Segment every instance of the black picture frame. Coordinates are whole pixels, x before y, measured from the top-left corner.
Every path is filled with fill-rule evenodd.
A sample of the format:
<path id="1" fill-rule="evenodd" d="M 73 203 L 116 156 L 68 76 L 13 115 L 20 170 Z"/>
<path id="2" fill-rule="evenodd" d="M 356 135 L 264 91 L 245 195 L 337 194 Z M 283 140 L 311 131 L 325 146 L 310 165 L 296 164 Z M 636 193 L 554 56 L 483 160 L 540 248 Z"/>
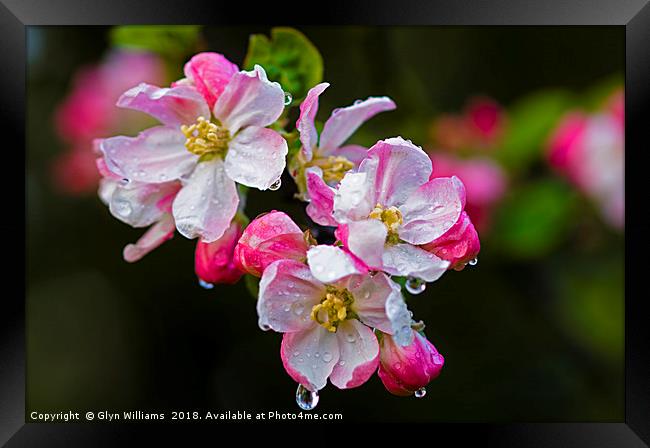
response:
<path id="1" fill-rule="evenodd" d="M 25 239 L 24 218 L 26 210 L 24 168 L 25 127 L 26 27 L 32 25 L 99 25 L 159 23 L 172 24 L 227 24 L 237 23 L 325 25 L 333 24 L 396 25 L 588 25 L 625 26 L 626 46 L 626 200 L 630 206 L 626 207 L 625 334 L 625 419 L 617 423 L 539 423 L 436 425 L 437 437 L 453 433 L 455 444 L 472 439 L 501 446 L 642 447 L 650 443 L 650 327 L 646 321 L 649 315 L 643 280 L 648 263 L 645 253 L 649 246 L 647 227 L 641 217 L 646 201 L 642 154 L 648 151 L 647 125 L 650 107 L 650 7 L 647 0 L 474 0 L 400 1 L 399 5 L 389 2 L 354 2 L 330 1 L 320 14 L 307 15 L 304 8 L 272 5 L 258 9 L 231 2 L 192 0 L 0 0 L 0 54 L 3 63 L 0 72 L 0 125 L 5 157 L 5 168 L 13 178 L 5 179 L 4 210 L 1 226 L 6 248 L 2 272 L 3 291 L 0 312 L 0 444 L 8 441 L 8 446 L 71 446 L 123 441 L 126 433 L 134 429 L 135 425 L 99 424 L 25 424 Z"/>

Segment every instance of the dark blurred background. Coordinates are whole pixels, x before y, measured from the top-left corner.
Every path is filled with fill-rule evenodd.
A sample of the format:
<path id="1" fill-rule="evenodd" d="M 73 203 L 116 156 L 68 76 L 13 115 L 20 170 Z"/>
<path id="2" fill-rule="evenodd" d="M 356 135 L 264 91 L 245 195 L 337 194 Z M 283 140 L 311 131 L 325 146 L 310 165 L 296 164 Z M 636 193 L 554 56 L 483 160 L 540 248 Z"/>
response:
<path id="1" fill-rule="evenodd" d="M 51 162 L 65 147 L 54 131 L 52 113 L 68 93 L 77 69 L 99 62 L 109 49 L 109 27 L 28 27 L 29 63 L 27 146 L 27 410 L 200 410 L 298 411 L 294 398 L 295 384 L 284 371 L 279 354 L 281 335 L 259 330 L 254 301 L 242 283 L 205 290 L 198 286 L 193 269 L 194 243 L 179 235 L 134 265 L 122 261 L 121 249 L 143 233 L 116 221 L 95 195 L 73 196 L 61 193 L 52 183 Z M 494 225 L 481 238 L 480 262 L 460 272 L 449 272 L 408 303 L 417 318 L 426 321 L 426 334 L 446 359 L 442 375 L 430 384 L 425 399 L 401 398 L 388 394 L 376 376 L 360 388 L 343 392 L 329 385 L 322 393 L 317 412 L 343 412 L 345 420 L 487 421 L 622 421 L 623 412 L 623 235 L 586 216 L 594 211 L 583 205 L 564 218 L 562 235 L 553 235 L 554 244 L 531 254 L 505 250 L 501 238 L 509 212 L 497 211 Z M 604 81 L 623 74 L 624 34 L 621 27 L 345 27 L 306 27 L 301 29 L 323 55 L 325 80 L 333 84 L 321 98 L 321 115 L 369 95 L 389 95 L 399 108 L 371 119 L 354 138 L 367 146 L 379 139 L 399 135 L 425 145 L 431 120 L 439 113 L 457 113 L 471 96 L 488 95 L 506 108 L 533 92 L 559 88 L 578 96 Z M 201 29 L 201 48 L 222 53 L 241 66 L 251 33 L 269 33 L 269 28 L 208 27 Z M 291 198 L 293 192 L 284 188 L 274 192 L 250 191 L 246 213 L 251 217 L 273 208 L 286 211 L 301 224 L 306 224 L 301 204 Z M 517 174 L 513 187 L 525 189 L 529 178 L 551 177 L 540 162 Z M 584 226 L 595 236 L 584 243 Z M 170 79 L 182 77 L 180 64 Z"/>

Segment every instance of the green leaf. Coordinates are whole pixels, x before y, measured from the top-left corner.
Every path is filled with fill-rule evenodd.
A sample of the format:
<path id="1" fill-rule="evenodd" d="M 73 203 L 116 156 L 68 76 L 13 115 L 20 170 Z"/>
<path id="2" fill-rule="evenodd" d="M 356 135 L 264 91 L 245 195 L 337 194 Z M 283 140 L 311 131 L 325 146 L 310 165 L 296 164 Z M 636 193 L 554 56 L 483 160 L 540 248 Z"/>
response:
<path id="1" fill-rule="evenodd" d="M 565 111 L 572 105 L 572 99 L 568 92 L 560 90 L 550 90 L 536 93 L 525 97 L 519 101 L 510 109 L 508 129 L 501 147 L 496 155 L 506 167 L 515 170 L 521 170 L 538 159 L 552 131 Z"/>
<path id="2" fill-rule="evenodd" d="M 149 51 L 154 52 L 166 57 L 175 58 L 180 58 L 196 50 L 197 45 L 200 35 L 200 26 L 160 25 L 129 25 L 127 26 L 118 26 L 113 28 L 110 33 L 110 39 L 113 46 L 137 50 Z"/>
<path id="3" fill-rule="evenodd" d="M 318 49 L 300 32 L 292 28 L 276 27 L 271 30 L 271 38 L 261 34 L 251 35 L 247 54 L 244 63 L 244 67 L 249 70 L 253 68 L 255 64 L 261 65 L 266 71 L 269 79 L 280 83 L 283 89 L 291 94 L 293 98 L 293 105 L 298 105 L 306 95 L 307 91 L 322 80 L 323 70 L 323 61 Z"/>
<path id="4" fill-rule="evenodd" d="M 577 200 L 576 192 L 567 185 L 558 180 L 550 179 L 534 182 L 513 190 L 501 205 L 496 216 L 495 226 L 492 232 L 496 245 L 503 251 L 516 257 L 529 258 L 543 256 L 555 248 L 561 241 L 573 220 L 573 213 Z"/>

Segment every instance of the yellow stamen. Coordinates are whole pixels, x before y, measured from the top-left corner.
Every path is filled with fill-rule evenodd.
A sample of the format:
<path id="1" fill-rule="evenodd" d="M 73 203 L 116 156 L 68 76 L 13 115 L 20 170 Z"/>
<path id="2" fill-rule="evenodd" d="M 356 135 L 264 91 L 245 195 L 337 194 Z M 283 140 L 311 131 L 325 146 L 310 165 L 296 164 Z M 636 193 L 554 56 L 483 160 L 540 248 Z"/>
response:
<path id="1" fill-rule="evenodd" d="M 369 218 L 381 221 L 386 227 L 388 232 L 386 242 L 389 244 L 397 244 L 400 240 L 398 232 L 399 227 L 403 222 L 403 218 L 401 212 L 394 206 L 387 208 L 382 207 L 381 204 L 377 204 L 369 215 Z"/>
<path id="2" fill-rule="evenodd" d="M 345 289 L 341 289 L 328 285 L 326 288 L 326 293 L 321 302 L 313 307 L 311 313 L 311 318 L 330 332 L 336 332 L 339 324 L 346 319 L 354 318 L 356 315 L 351 309 L 354 299 L 349 290 Z"/>
<path id="3" fill-rule="evenodd" d="M 219 126 L 200 116 L 195 124 L 189 125 L 182 125 L 181 130 L 186 138 L 185 147 L 192 153 L 201 156 L 208 154 L 223 154 L 227 149 L 230 136 L 228 130 Z"/>
<path id="4" fill-rule="evenodd" d="M 354 168 L 354 163 L 342 156 L 317 157 L 317 156 L 305 165 L 306 167 L 317 166 L 323 170 L 323 178 L 327 183 L 338 182 L 344 177 L 345 173 Z"/>

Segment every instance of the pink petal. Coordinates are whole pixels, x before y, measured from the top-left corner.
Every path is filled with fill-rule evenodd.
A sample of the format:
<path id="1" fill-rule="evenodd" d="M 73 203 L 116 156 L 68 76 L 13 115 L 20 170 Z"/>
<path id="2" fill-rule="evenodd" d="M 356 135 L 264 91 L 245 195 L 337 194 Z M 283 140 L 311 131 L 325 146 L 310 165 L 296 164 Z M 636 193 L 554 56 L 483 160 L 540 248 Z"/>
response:
<path id="1" fill-rule="evenodd" d="M 347 276 L 360 273 L 352 258 L 340 248 L 335 246 L 320 245 L 312 247 L 307 251 L 307 258 L 309 267 L 313 276 L 320 281 L 326 283 L 331 283 Z"/>
<path id="2" fill-rule="evenodd" d="M 176 195 L 180 187 L 179 182 L 170 182 L 159 184 L 150 184 L 133 181 L 125 184 L 119 183 L 113 192 L 110 199 L 109 208 L 112 215 L 123 222 L 135 227 L 146 227 L 161 219 L 162 215 L 170 211 L 163 206 L 167 203 Z"/>
<path id="3" fill-rule="evenodd" d="M 477 257 L 480 250 L 480 244 L 478 235 L 467 213 L 463 212 L 458 220 L 450 230 L 432 242 L 421 247 L 442 259 L 450 262 L 449 269 L 462 270 L 469 261 Z"/>
<path id="4" fill-rule="evenodd" d="M 233 255 L 235 246 L 242 232 L 240 223 L 239 224 L 235 219 L 221 237 L 210 244 L 198 239 L 195 254 L 195 272 L 198 278 L 205 282 L 213 284 L 218 283 L 234 284 L 239 280 L 243 273 L 234 262 Z"/>
<path id="5" fill-rule="evenodd" d="M 188 86 L 179 86 L 171 88 L 160 88 L 146 83 L 142 83 L 126 92 L 118 99 L 117 106 L 124 108 L 141 111 L 153 116 L 165 125 L 178 128 L 184 124 L 193 124 L 199 116 L 210 118 L 210 109 L 201 95 L 196 89 Z"/>
<path id="6" fill-rule="evenodd" d="M 327 185 L 322 178 L 322 170 L 317 167 L 312 167 L 307 169 L 305 173 L 307 184 L 307 190 L 309 198 L 309 203 L 306 208 L 307 215 L 316 223 L 325 226 L 336 226 L 337 223 L 333 216 L 334 189 Z"/>
<path id="7" fill-rule="evenodd" d="M 420 148 L 401 138 L 397 137 L 380 141 L 368 150 L 367 158 L 361 164 L 359 169 L 360 173 L 367 173 L 373 192 L 373 206 L 378 203 L 385 207 L 401 205 L 418 187 L 427 182 L 432 171 L 431 161 L 426 153 Z"/>
<path id="8" fill-rule="evenodd" d="M 361 260 L 370 268 L 380 268 L 382 265 L 382 257 L 387 236 L 387 230 L 385 225 L 378 220 L 372 219 L 353 221 L 348 224 L 347 246 L 350 251 Z"/>
<path id="9" fill-rule="evenodd" d="M 286 371 L 294 380 L 312 391 L 316 391 L 325 387 L 327 380 L 339 359 L 338 343 L 336 334 L 328 331 L 320 325 L 315 325 L 308 330 L 284 334 L 281 347 L 281 358 Z"/>
<path id="10" fill-rule="evenodd" d="M 241 269 L 252 275 L 261 276 L 267 266 L 275 261 L 283 259 L 289 259 L 301 261 L 305 259 L 308 245 L 300 228 L 283 212 L 272 211 L 254 219 L 245 229 L 235 248 L 235 259 Z"/>
<path id="11" fill-rule="evenodd" d="M 427 282 L 432 282 L 436 280 L 446 271 L 450 264 L 447 260 L 443 260 L 432 254 L 418 247 L 408 244 L 398 244 L 391 246 L 387 246 L 384 252 L 383 259 L 383 270 L 390 275 L 407 276 L 412 276 L 423 280 Z"/>
<path id="12" fill-rule="evenodd" d="M 239 199 L 235 183 L 226 175 L 222 159 L 215 159 L 211 161 L 199 163 L 183 187 L 177 195 L 172 208 L 178 232 L 190 239 L 200 237 L 206 242 L 212 242 L 221 237 L 230 224 L 237 210 Z"/>
<path id="13" fill-rule="evenodd" d="M 304 331 L 318 324 L 311 318 L 311 309 L 325 297 L 325 286 L 312 275 L 308 267 L 303 263 L 293 260 L 279 260 L 269 265 L 262 276 L 259 286 L 259 296 L 257 304 L 258 319 L 259 327 L 265 330 L 272 329 L 279 332 L 289 332 Z"/>
<path id="14" fill-rule="evenodd" d="M 339 223 L 344 224 L 356 220 L 365 219 L 370 213 L 375 205 L 373 201 L 374 192 L 372 188 L 371 180 L 366 173 L 356 173 L 348 172 L 344 177 L 335 192 L 333 203 L 333 215 L 335 220 Z"/>
<path id="15" fill-rule="evenodd" d="M 119 185 L 119 181 L 111 178 L 102 178 L 99 182 L 98 195 L 100 199 L 105 205 L 109 205 L 113 194 Z"/>
<path id="16" fill-rule="evenodd" d="M 191 80 L 198 91 L 205 99 L 210 109 L 212 109 L 216 101 L 223 91 L 235 73 L 239 71 L 238 67 L 223 56 L 222 54 L 210 52 L 202 52 L 192 57 L 184 66 L 184 73 L 187 78 Z M 208 114 L 203 116 L 207 118 Z"/>
<path id="17" fill-rule="evenodd" d="M 288 148 L 285 139 L 277 132 L 273 130 L 255 126 L 249 126 L 241 131 L 230 141 L 228 150 L 225 160 L 225 168 L 229 177 L 235 181 L 246 186 L 266 190 L 279 179 L 285 167 Z"/>
<path id="18" fill-rule="evenodd" d="M 256 65 L 254 70 L 237 72 L 232 78 L 215 104 L 213 111 L 215 117 L 225 124 L 232 136 L 241 128 L 251 126 L 265 127 L 276 121 L 280 116 L 284 108 L 284 92 L 278 83 L 269 81 L 264 70 L 261 66 Z"/>
<path id="19" fill-rule="evenodd" d="M 310 161 L 312 157 L 313 148 L 317 146 L 318 140 L 318 136 L 314 122 L 318 109 L 318 100 L 319 96 L 329 85 L 329 83 L 321 83 L 310 89 L 300 106 L 300 115 L 296 123 L 296 129 L 299 131 L 300 139 L 302 146 L 301 151 L 306 161 Z"/>
<path id="20" fill-rule="evenodd" d="M 372 330 L 357 320 L 349 320 L 340 324 L 336 333 L 340 355 L 338 360 L 330 376 L 331 383 L 341 389 L 356 388 L 366 382 L 376 371 L 379 363 L 379 347 L 377 339 Z"/>
<path id="21" fill-rule="evenodd" d="M 184 145 L 185 137 L 179 130 L 168 127 L 160 126 L 147 129 L 134 138 L 122 136 L 113 137 L 103 140 L 100 145 L 107 165 L 110 171 L 124 178 L 141 182 L 160 183 L 178 179 L 191 172 L 196 165 L 198 156 L 187 151 Z"/>
<path id="22" fill-rule="evenodd" d="M 134 244 L 130 244 L 125 247 L 123 251 L 124 260 L 128 262 L 133 262 L 137 261 L 169 239 L 173 237 L 175 227 L 173 217 L 169 214 L 165 214 L 162 219 L 148 229 L 142 237 Z"/>
<path id="23" fill-rule="evenodd" d="M 462 182 L 456 177 L 450 178 L 439 178 L 431 180 L 416 190 L 399 209 L 405 222 L 399 229 L 399 235 L 401 239 L 412 244 L 424 244 L 432 241 L 447 232 L 457 221 L 463 208 L 465 200 L 465 191 Z"/>
<path id="24" fill-rule="evenodd" d="M 363 160 L 367 156 L 368 148 L 359 145 L 351 144 L 350 145 L 346 145 L 339 148 L 332 153 L 336 156 L 341 156 L 346 158 L 353 163 L 357 168 Z"/>
<path id="25" fill-rule="evenodd" d="M 394 284 L 385 274 L 380 272 L 373 276 L 365 275 L 357 275 L 349 277 L 345 286 L 354 296 L 353 310 L 358 316 L 359 320 L 369 327 L 380 329 L 381 331 L 392 333 L 392 327 L 391 322 L 386 313 L 386 302 L 393 293 L 395 288 L 399 291 L 399 286 Z"/>
<path id="26" fill-rule="evenodd" d="M 320 138 L 319 147 L 323 154 L 327 154 L 342 145 L 356 130 L 360 125 L 378 113 L 385 111 L 396 109 L 395 103 L 389 97 L 371 97 L 363 101 L 357 102 L 353 105 L 335 110 L 325 124 Z"/>

